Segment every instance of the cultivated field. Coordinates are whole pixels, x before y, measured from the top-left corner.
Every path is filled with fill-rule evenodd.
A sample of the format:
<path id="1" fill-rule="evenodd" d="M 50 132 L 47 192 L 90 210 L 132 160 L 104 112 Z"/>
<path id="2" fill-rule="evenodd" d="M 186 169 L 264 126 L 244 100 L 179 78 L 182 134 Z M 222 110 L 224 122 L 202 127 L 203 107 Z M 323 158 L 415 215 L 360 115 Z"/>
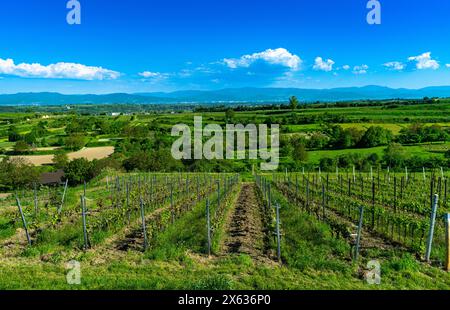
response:
<path id="1" fill-rule="evenodd" d="M 114 147 L 93 147 L 89 148 L 84 148 L 80 151 L 68 153 L 68 158 L 71 160 L 75 159 L 84 158 L 91 161 L 97 159 L 102 159 L 108 157 L 114 153 Z M 54 155 L 32 155 L 28 156 L 12 156 L 13 159 L 19 157 L 24 159 L 28 162 L 36 166 L 49 165 L 53 164 L 53 159 Z"/>

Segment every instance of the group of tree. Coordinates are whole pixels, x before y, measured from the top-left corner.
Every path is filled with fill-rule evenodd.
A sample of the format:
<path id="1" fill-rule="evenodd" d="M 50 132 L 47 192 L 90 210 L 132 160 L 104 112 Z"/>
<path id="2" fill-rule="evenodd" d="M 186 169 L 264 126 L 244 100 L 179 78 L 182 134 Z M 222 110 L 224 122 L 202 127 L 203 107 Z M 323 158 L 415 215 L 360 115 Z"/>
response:
<path id="1" fill-rule="evenodd" d="M 450 131 L 446 130 L 442 127 L 437 125 L 427 126 L 417 123 L 409 126 L 409 127 L 402 129 L 398 138 L 398 142 L 404 144 L 413 144 L 429 142 L 444 142 L 450 140 Z"/>
<path id="2" fill-rule="evenodd" d="M 326 128 L 325 132 L 329 138 L 328 147 L 334 149 L 363 148 L 370 148 L 389 145 L 393 141 L 394 137 L 391 131 L 379 126 L 371 126 L 365 131 L 352 127 L 345 129 L 343 127 L 336 125 L 331 125 Z"/>
<path id="3" fill-rule="evenodd" d="M 71 160 L 70 161 L 66 153 L 60 152 L 54 155 L 53 161 L 55 169 L 60 169 L 64 171 L 65 177 L 69 180 L 69 184 L 74 185 L 83 184 L 81 183 L 88 182 L 98 176 L 107 168 L 111 168 L 117 170 L 122 170 L 122 164 L 120 160 L 115 156 L 108 158 L 97 160 L 90 161 L 84 158 L 80 158 Z"/>
<path id="4" fill-rule="evenodd" d="M 31 131 L 25 134 L 21 134 L 16 126 L 12 125 L 8 128 L 8 142 L 15 142 L 14 151 L 16 153 L 25 153 L 29 151 L 33 147 L 40 146 L 44 140 L 45 142 L 45 136 L 49 133 L 46 127 L 47 123 L 42 121 L 35 126 L 31 129 Z"/>
<path id="5" fill-rule="evenodd" d="M 0 188 L 7 190 L 14 190 L 22 188 L 29 187 L 36 182 L 38 182 L 40 173 L 38 169 L 21 158 L 12 158 L 6 157 L 0 160 Z"/>

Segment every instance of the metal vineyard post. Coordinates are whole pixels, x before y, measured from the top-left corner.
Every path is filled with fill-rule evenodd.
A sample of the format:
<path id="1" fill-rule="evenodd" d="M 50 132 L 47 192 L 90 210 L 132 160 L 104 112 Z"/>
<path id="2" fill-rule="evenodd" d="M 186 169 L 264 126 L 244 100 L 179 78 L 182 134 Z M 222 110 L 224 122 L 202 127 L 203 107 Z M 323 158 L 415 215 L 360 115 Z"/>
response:
<path id="1" fill-rule="evenodd" d="M 16 200 L 20 215 L 21 215 L 22 223 L 23 224 L 27 239 L 29 245 L 30 247 L 32 243 L 31 240 L 28 230 L 27 224 L 22 208 L 20 201 L 17 195 L 16 196 Z"/>
<path id="2" fill-rule="evenodd" d="M 362 205 L 360 208 L 360 213 L 358 226 L 356 244 L 355 246 L 354 261 L 357 261 L 359 256 L 360 245 L 362 229 L 363 224 L 364 208 Z"/>
<path id="3" fill-rule="evenodd" d="M 430 258 L 432 249 L 433 238 L 435 226 L 437 210 L 438 205 L 439 197 L 438 195 L 435 195 L 431 214 L 430 223 L 430 228 L 428 237 L 427 242 L 427 246 L 426 250 L 425 259 L 428 262 L 430 262 Z"/>
<path id="4" fill-rule="evenodd" d="M 210 210 L 210 206 L 209 199 L 207 199 L 206 202 L 206 207 L 207 225 L 207 239 L 208 245 L 207 243 L 208 250 L 208 254 L 210 257 L 211 253 L 211 227 Z"/>

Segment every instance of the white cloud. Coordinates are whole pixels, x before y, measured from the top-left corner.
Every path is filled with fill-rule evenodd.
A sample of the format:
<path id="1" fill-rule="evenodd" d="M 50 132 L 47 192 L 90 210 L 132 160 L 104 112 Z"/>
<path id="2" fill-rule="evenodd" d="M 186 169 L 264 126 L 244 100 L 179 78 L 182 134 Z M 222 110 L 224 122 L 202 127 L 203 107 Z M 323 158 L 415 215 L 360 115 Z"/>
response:
<path id="1" fill-rule="evenodd" d="M 120 73 L 100 67 L 95 67 L 74 63 L 67 63 L 63 62 L 52 64 L 45 66 L 38 63 L 34 63 L 30 64 L 26 63 L 21 63 L 16 65 L 12 59 L 7 59 L 5 60 L 0 58 L 0 74 L 29 78 L 63 79 L 92 80 L 101 80 L 116 79 L 120 77 Z"/>
<path id="2" fill-rule="evenodd" d="M 146 71 L 139 73 L 140 76 L 146 78 L 160 78 L 167 77 L 168 74 L 157 72 Z"/>
<path id="3" fill-rule="evenodd" d="M 417 69 L 422 70 L 427 69 L 431 69 L 435 70 L 439 69 L 440 66 L 438 62 L 431 57 L 431 52 L 427 52 L 417 56 L 413 56 L 408 58 L 409 61 L 416 61 L 416 65 Z"/>
<path id="4" fill-rule="evenodd" d="M 389 62 L 384 64 L 385 67 L 391 70 L 398 71 L 402 71 L 405 67 L 405 65 L 404 64 L 400 62 L 395 61 L 393 62 Z"/>
<path id="5" fill-rule="evenodd" d="M 295 70 L 299 70 L 302 63 L 302 59 L 298 56 L 289 52 L 289 51 L 284 48 L 280 48 L 276 49 L 268 49 L 262 52 L 256 53 L 249 55 L 245 55 L 237 59 L 223 59 L 223 63 L 225 63 L 228 67 L 232 69 L 241 68 L 247 68 L 254 63 L 259 60 L 265 61 L 270 64 L 283 66 L 295 71 Z"/>
<path id="6" fill-rule="evenodd" d="M 341 67 L 343 68 L 342 69 L 347 71 L 348 70 L 351 68 L 349 65 L 345 65 Z"/>
<path id="7" fill-rule="evenodd" d="M 353 69 L 353 73 L 356 74 L 366 74 L 368 69 L 369 69 L 369 66 L 364 64 L 360 66 L 355 66 Z"/>
<path id="8" fill-rule="evenodd" d="M 315 60 L 315 65 L 314 63 L 313 69 L 319 71 L 324 71 L 328 72 L 333 70 L 333 66 L 335 63 L 333 60 L 329 59 L 325 61 L 321 58 L 323 57 L 317 57 Z"/>
<path id="9" fill-rule="evenodd" d="M 450 64 L 446 64 L 446 67 L 449 68 L 450 68 Z"/>

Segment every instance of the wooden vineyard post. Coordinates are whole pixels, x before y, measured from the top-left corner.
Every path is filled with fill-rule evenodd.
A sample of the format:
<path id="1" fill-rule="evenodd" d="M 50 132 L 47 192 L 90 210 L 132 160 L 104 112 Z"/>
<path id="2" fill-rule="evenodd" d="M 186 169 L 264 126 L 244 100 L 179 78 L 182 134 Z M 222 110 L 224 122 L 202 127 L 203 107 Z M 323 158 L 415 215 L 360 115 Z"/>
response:
<path id="1" fill-rule="evenodd" d="M 397 180 L 395 176 L 394 179 L 394 212 L 397 212 Z"/>
<path id="2" fill-rule="evenodd" d="M 32 245 L 30 236 L 28 230 L 27 224 L 22 208 L 20 201 L 17 195 L 16 196 L 16 200 L 20 215 L 21 215 L 22 223 L 23 224 L 27 239 L 28 245 L 30 246 Z"/>
<path id="3" fill-rule="evenodd" d="M 227 187 L 227 181 L 225 176 L 224 185 L 224 195 L 226 195 L 228 190 Z"/>
<path id="4" fill-rule="evenodd" d="M 197 199 L 199 202 L 201 198 L 200 197 L 200 189 L 199 182 L 199 178 L 197 175 L 196 182 L 197 184 L 196 185 L 197 189 L 196 187 L 197 191 Z"/>
<path id="5" fill-rule="evenodd" d="M 375 227 L 375 201 L 376 197 L 375 192 L 375 178 L 372 178 L 372 229 L 376 228 Z"/>
<path id="6" fill-rule="evenodd" d="M 444 181 L 444 207 L 447 207 L 447 194 L 448 190 L 447 177 Z"/>
<path id="7" fill-rule="evenodd" d="M 310 190 L 309 185 L 310 185 L 309 181 L 309 177 L 308 177 L 306 185 L 306 206 L 308 213 L 309 211 L 309 206 Z"/>
<path id="8" fill-rule="evenodd" d="M 127 213 L 128 221 L 129 224 L 131 221 L 131 210 L 129 200 L 130 202 L 130 181 L 126 183 L 126 196 L 125 200 Z"/>
<path id="9" fill-rule="evenodd" d="M 380 168 L 379 166 L 377 173 L 377 177 L 378 189 L 380 189 L 380 181 L 381 183 L 380 176 Z"/>
<path id="10" fill-rule="evenodd" d="M 361 177 L 361 200 L 364 200 L 364 179 L 365 178 Z"/>
<path id="11" fill-rule="evenodd" d="M 401 179 L 400 195 L 400 200 L 403 200 L 403 196 L 404 190 L 405 180 L 403 176 Z"/>
<path id="12" fill-rule="evenodd" d="M 271 186 L 269 182 L 268 187 L 268 210 L 271 210 L 272 204 L 271 206 L 271 201 L 272 197 L 271 196 Z"/>
<path id="13" fill-rule="evenodd" d="M 360 247 L 362 228 L 363 224 L 364 208 L 362 205 L 360 208 L 360 215 L 359 220 L 357 233 L 356 240 L 354 255 L 354 261 L 357 261 L 359 256 Z"/>
<path id="14" fill-rule="evenodd" d="M 351 197 L 351 180 L 352 179 L 348 178 L 348 197 Z"/>
<path id="15" fill-rule="evenodd" d="M 220 187 L 220 180 L 218 180 L 217 183 L 218 188 L 217 190 L 218 200 L 217 204 L 217 208 L 216 213 L 217 211 L 220 207 L 220 201 L 221 199 L 220 194 L 221 196 Z"/>
<path id="16" fill-rule="evenodd" d="M 430 258 L 432 249 L 433 238 L 435 226 L 437 210 L 439 198 L 439 196 L 435 194 L 433 204 L 430 221 L 430 228 L 427 243 L 425 258 L 426 262 L 430 262 Z"/>
<path id="17" fill-rule="evenodd" d="M 62 197 L 60 206 L 58 210 L 58 214 L 61 214 L 65 200 L 68 184 L 68 178 L 65 183 L 64 189 Z"/>
<path id="18" fill-rule="evenodd" d="M 450 271 L 450 213 L 447 213 L 445 216 L 445 221 L 446 233 L 445 237 L 446 241 L 446 254 L 445 269 L 446 271 Z"/>
<path id="19" fill-rule="evenodd" d="M 325 184 L 323 183 L 322 183 L 322 212 L 323 210 L 322 220 L 325 221 L 325 215 L 326 217 L 325 213 L 326 203 L 325 188 Z"/>
<path id="20" fill-rule="evenodd" d="M 140 208 L 141 214 L 142 228 L 144 239 L 144 250 L 145 252 L 148 248 L 148 242 L 146 226 L 145 216 L 144 203 L 142 197 L 140 199 Z"/>
<path id="21" fill-rule="evenodd" d="M 170 188 L 170 199 L 171 211 L 172 225 L 175 221 L 175 212 L 174 208 L 173 191 L 173 186 L 171 183 Z"/>
<path id="22" fill-rule="evenodd" d="M 87 231 L 86 216 L 86 200 L 85 196 L 81 195 L 80 197 L 81 197 L 80 199 L 82 211 L 82 222 L 83 228 L 84 246 L 84 250 L 87 250 L 89 247 L 88 235 Z"/>
<path id="23" fill-rule="evenodd" d="M 276 203 L 276 229 L 277 247 L 277 256 L 278 262 L 281 262 L 281 241 L 280 224 L 280 214 L 279 209 L 280 211 L 280 207 L 279 203 Z"/>
<path id="24" fill-rule="evenodd" d="M 433 203 L 434 189 L 434 178 L 432 175 L 430 183 L 430 195 L 431 207 L 433 207 Z"/>
<path id="25" fill-rule="evenodd" d="M 207 225 L 207 238 L 208 256 L 211 256 L 211 228 L 210 209 L 210 203 L 208 198 L 206 201 L 206 207 Z"/>

